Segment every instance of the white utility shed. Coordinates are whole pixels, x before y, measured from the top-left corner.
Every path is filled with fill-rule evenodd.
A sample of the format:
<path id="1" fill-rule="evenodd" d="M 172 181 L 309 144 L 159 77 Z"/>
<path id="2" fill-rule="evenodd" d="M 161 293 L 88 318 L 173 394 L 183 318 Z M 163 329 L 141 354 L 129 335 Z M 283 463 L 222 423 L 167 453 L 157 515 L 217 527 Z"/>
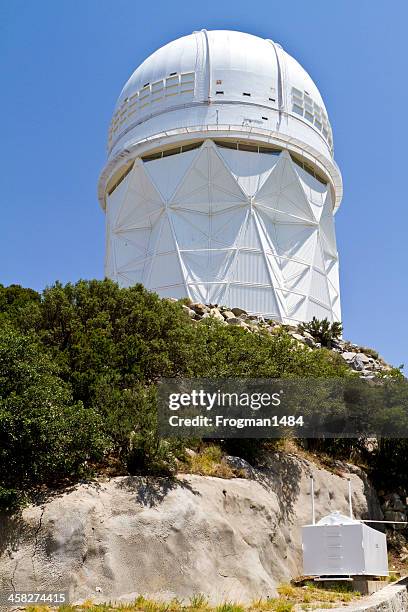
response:
<path id="1" fill-rule="evenodd" d="M 388 576 L 388 568 L 387 545 L 385 535 L 362 522 L 343 515 L 338 512 L 334 512 L 312 525 L 304 526 L 302 530 L 303 568 L 304 575 L 317 576 L 352 576 L 356 575 L 379 576 Z"/>

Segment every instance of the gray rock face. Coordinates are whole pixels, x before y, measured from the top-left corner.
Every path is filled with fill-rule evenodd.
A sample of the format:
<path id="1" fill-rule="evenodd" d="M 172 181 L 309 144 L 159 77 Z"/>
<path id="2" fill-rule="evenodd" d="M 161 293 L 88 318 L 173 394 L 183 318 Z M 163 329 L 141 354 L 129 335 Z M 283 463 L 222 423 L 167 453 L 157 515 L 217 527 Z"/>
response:
<path id="1" fill-rule="evenodd" d="M 182 476 L 177 480 L 134 477 L 119 477 L 78 486 L 73 490 L 56 497 L 43 506 L 24 509 L 21 521 L 3 523 L 0 553 L 0 587 L 30 590 L 69 588 L 71 600 L 130 600 L 141 594 L 156 598 L 169 599 L 176 596 L 187 599 L 194 593 L 208 594 L 214 602 L 229 600 L 246 601 L 275 594 L 277 584 L 301 573 L 301 526 L 310 522 L 310 472 L 315 476 L 317 518 L 337 509 L 347 514 L 347 480 L 290 455 L 276 455 L 262 471 L 254 470 L 251 480 L 238 478 L 233 480 L 196 476 Z M 381 518 L 381 513 L 375 496 L 362 475 L 351 473 L 355 516 Z"/>

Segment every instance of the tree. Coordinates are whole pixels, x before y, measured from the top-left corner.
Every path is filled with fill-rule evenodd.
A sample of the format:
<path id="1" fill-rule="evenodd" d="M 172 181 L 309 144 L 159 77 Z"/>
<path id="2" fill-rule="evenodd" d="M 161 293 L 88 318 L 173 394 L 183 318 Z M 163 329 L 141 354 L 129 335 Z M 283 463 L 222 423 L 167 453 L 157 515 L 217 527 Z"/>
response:
<path id="1" fill-rule="evenodd" d="M 94 410 L 85 408 L 81 402 L 73 402 L 69 386 L 58 377 L 58 369 L 42 346 L 32 337 L 21 333 L 4 323 L 0 328 L 0 507 L 11 509 L 29 495 L 35 485 L 53 485 L 67 477 L 76 477 L 87 472 L 87 462 L 100 460 L 108 442 L 102 432 L 101 419 Z"/>

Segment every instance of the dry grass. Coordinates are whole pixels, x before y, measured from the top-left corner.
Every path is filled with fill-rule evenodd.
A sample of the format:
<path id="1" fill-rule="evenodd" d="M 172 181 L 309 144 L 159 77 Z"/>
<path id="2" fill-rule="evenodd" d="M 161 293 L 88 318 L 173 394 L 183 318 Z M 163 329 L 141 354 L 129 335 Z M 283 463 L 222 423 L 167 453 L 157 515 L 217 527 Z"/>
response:
<path id="1" fill-rule="evenodd" d="M 236 477 L 237 473 L 225 463 L 222 460 L 222 450 L 217 446 L 211 445 L 202 448 L 195 454 L 187 457 L 183 464 L 179 465 L 179 471 L 183 473 L 197 474 L 204 476 L 210 476 L 228 479 Z"/>
<path id="2" fill-rule="evenodd" d="M 133 602 L 125 604 L 97 604 L 89 600 L 78 606 L 65 605 L 58 608 L 59 612 L 115 612 L 119 610 L 127 612 L 295 612 L 295 610 L 302 610 L 329 609 L 337 605 L 346 603 L 358 597 L 358 593 L 348 590 L 348 586 L 340 585 L 336 588 L 326 589 L 320 588 L 313 583 L 307 583 L 303 586 L 294 586 L 290 584 L 284 584 L 277 587 L 279 597 L 265 600 L 257 600 L 248 605 L 235 602 L 226 602 L 217 606 L 210 606 L 207 598 L 201 594 L 196 594 L 187 602 L 175 599 L 169 602 L 158 602 L 140 596 Z M 44 612 L 55 610 L 55 608 L 39 607 L 28 607 L 28 612 Z"/>

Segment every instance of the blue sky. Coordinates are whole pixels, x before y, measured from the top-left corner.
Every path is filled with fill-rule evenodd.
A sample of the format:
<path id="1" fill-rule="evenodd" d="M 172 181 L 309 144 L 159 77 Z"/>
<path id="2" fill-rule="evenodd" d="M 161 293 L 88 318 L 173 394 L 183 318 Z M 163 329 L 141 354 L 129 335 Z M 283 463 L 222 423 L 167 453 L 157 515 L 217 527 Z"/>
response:
<path id="1" fill-rule="evenodd" d="M 355 342 L 375 347 L 392 364 L 408 363 L 408 285 L 407 280 L 408 230 L 407 168 L 404 141 L 407 135 L 406 108 L 407 103 L 406 32 L 408 13 L 404 0 L 288 0 L 216 1 L 198 2 L 182 0 L 146 2 L 130 0 L 0 0 L 1 147 L 3 239 L 0 246 L 0 283 L 17 283 L 40 290 L 58 279 L 64 282 L 103 277 L 104 219 L 96 199 L 96 182 L 105 159 L 107 129 L 115 101 L 125 81 L 146 56 L 170 40 L 198 29 L 236 29 L 276 40 L 310 72 L 324 97 L 334 132 L 335 156 L 344 177 L 344 200 L 336 220 L 341 269 L 342 306 L 345 336 Z"/>

